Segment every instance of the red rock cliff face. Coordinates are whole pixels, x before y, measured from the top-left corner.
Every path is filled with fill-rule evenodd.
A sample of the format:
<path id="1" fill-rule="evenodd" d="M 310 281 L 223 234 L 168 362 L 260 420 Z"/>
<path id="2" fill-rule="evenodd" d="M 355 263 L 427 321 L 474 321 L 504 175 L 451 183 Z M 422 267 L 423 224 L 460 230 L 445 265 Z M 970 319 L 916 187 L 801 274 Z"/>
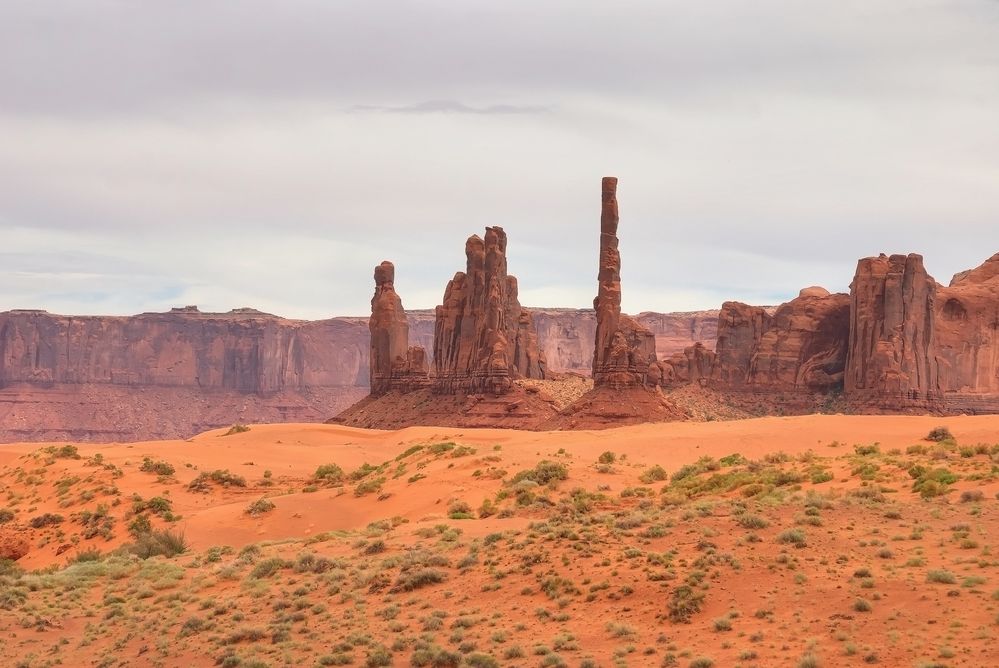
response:
<path id="1" fill-rule="evenodd" d="M 616 192 L 618 181 L 616 177 L 605 177 L 602 181 L 602 200 L 600 224 L 600 244 L 598 282 L 598 294 L 594 301 L 596 320 L 595 347 L 592 370 L 595 388 L 605 386 L 617 388 L 644 386 L 650 364 L 656 363 L 656 349 L 655 336 L 629 316 L 621 314 L 621 261 L 618 236 L 619 214 Z"/>
<path id="2" fill-rule="evenodd" d="M 793 391 L 826 392 L 842 389 L 849 329 L 850 297 L 845 294 L 831 294 L 820 286 L 801 290 L 799 297 L 778 307 L 768 322 L 751 358 L 745 383 L 753 388 L 780 391 Z"/>
<path id="3" fill-rule="evenodd" d="M 855 277 L 851 285 L 851 308 L 849 340 L 844 392 L 852 402 L 900 407 L 927 404 L 939 397 L 934 318 L 936 283 L 925 271 L 921 255 L 917 254 L 882 256 L 859 260 Z"/>
<path id="4" fill-rule="evenodd" d="M 0 313 L 0 441 L 39 440 L 133 441 L 160 438 L 183 438 L 211 428 L 245 422 L 320 421 L 363 397 L 368 381 L 368 332 L 364 319 L 335 319 L 311 322 L 287 320 L 249 310 L 210 315 L 190 308 L 167 313 L 120 317 L 60 316 L 37 311 Z"/>
<path id="5" fill-rule="evenodd" d="M 966 412 L 999 411 L 999 254 L 995 254 L 979 267 L 956 275 L 948 287 L 938 287 L 934 308 L 937 359 L 940 389 L 945 393 L 945 400 L 951 409 Z"/>
<path id="6" fill-rule="evenodd" d="M 502 394 L 510 390 L 513 380 L 519 378 L 545 378 L 545 364 L 538 348 L 537 335 L 530 316 L 518 303 L 516 279 L 508 275 L 506 255 L 507 237 L 501 227 L 489 227 L 483 239 L 473 235 L 466 243 L 466 271 L 457 273 L 447 286 L 442 305 L 437 307 L 433 359 L 434 368 L 433 391 L 444 394 L 477 393 Z"/>
<path id="7" fill-rule="evenodd" d="M 181 309 L 168 313 L 120 317 L 57 316 L 43 312 L 9 312 L 0 314 L 0 383 L 85 383 L 192 387 L 264 394 L 287 388 L 357 385 L 367 385 L 367 334 L 361 322 L 339 319 L 316 321 L 292 321 L 249 310 L 210 315 Z"/>
<path id="8" fill-rule="evenodd" d="M 722 389 L 741 389 L 745 385 L 754 353 L 758 350 L 764 334 L 770 327 L 772 317 L 764 307 L 751 306 L 740 302 L 729 301 L 723 304 L 718 317 L 716 352 L 716 358 L 712 372 L 712 384 Z"/>

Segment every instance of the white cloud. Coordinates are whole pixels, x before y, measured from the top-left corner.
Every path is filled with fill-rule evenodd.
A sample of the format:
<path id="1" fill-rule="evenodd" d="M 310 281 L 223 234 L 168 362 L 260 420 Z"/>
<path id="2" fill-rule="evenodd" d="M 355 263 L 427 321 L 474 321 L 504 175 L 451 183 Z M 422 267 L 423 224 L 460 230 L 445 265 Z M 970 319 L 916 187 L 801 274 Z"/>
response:
<path id="1" fill-rule="evenodd" d="M 129 313 L 192 302 L 218 311 L 246 305 L 298 318 L 367 312 L 373 265 L 390 258 L 398 267 L 398 287 L 408 308 L 433 307 L 453 273 L 463 268 L 463 239 L 489 225 L 504 225 L 510 237 L 510 269 L 519 276 L 525 304 L 586 307 L 594 292 L 600 176 L 619 175 L 626 308 L 633 311 L 711 308 L 730 298 L 759 303 L 793 297 L 804 284 L 846 290 L 858 257 L 883 252 L 924 252 L 928 268 L 941 282 L 999 250 L 999 125 L 999 3 L 978 1 L 884 0 L 822 4 L 772 0 L 750 3 L 575 2 L 477 4 L 444 2 L 186 2 L 134 5 L 99 0 L 80 7 L 12 0 L 0 13 L 0 216 L 6 260 L 0 263 L 0 308 L 33 306 L 64 311 Z"/>

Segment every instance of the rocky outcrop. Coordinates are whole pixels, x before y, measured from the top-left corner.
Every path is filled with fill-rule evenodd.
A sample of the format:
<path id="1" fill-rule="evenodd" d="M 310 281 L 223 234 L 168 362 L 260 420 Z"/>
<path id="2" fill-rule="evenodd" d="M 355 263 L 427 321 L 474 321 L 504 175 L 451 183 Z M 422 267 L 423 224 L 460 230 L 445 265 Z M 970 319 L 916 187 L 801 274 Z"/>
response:
<path id="1" fill-rule="evenodd" d="M 506 254 L 507 236 L 501 227 L 488 227 L 484 239 L 474 235 L 466 241 L 466 272 L 457 272 L 446 288 L 443 303 L 436 310 L 436 318 L 433 361 L 434 368 L 433 391 L 440 394 L 506 393 L 511 389 L 513 380 L 520 378 L 545 378 L 546 366 L 538 347 L 537 335 L 529 312 L 522 308 L 518 300 L 517 279 L 508 275 Z"/>
<path id="2" fill-rule="evenodd" d="M 715 363 L 711 375 L 713 385 L 725 389 L 741 389 L 745 386 L 754 354 L 758 349 L 764 334 L 770 327 L 772 317 L 765 308 L 732 301 L 723 303 L 718 320 Z"/>
<path id="3" fill-rule="evenodd" d="M 651 332 L 621 311 L 621 261 L 618 236 L 619 214 L 616 192 L 618 180 L 614 177 L 603 177 L 602 182 L 602 202 L 600 224 L 600 244 L 598 282 L 598 296 L 593 300 L 596 319 L 595 346 L 592 371 L 595 387 L 606 386 L 616 388 L 635 387 L 644 385 L 650 364 L 656 361 L 655 337 Z"/>
<path id="4" fill-rule="evenodd" d="M 849 331 L 850 297 L 844 293 L 832 294 L 820 287 L 810 287 L 802 290 L 797 298 L 779 306 L 769 320 L 752 356 L 745 378 L 747 385 L 758 390 L 765 389 L 783 392 L 803 391 L 825 393 L 842 389 Z"/>
<path id="5" fill-rule="evenodd" d="M 934 309 L 934 316 L 939 385 L 949 409 L 965 412 L 999 412 L 999 254 L 995 254 L 978 268 L 956 274 L 948 287 L 938 286 Z"/>
<path id="6" fill-rule="evenodd" d="M 928 406 L 939 397 L 935 340 L 935 311 L 936 283 L 925 271 L 921 255 L 917 254 L 882 256 L 860 259 L 851 288 L 850 328 L 845 378 L 845 392 L 852 403 L 901 408 L 909 406 Z"/>
<path id="7" fill-rule="evenodd" d="M 372 313 L 368 323 L 370 335 L 370 395 L 380 396 L 392 390 L 409 391 L 429 386 L 429 369 L 424 348 L 409 346 L 409 325 L 401 300 L 394 287 L 395 269 L 391 262 L 383 261 L 374 271 L 375 292 L 371 302 Z"/>

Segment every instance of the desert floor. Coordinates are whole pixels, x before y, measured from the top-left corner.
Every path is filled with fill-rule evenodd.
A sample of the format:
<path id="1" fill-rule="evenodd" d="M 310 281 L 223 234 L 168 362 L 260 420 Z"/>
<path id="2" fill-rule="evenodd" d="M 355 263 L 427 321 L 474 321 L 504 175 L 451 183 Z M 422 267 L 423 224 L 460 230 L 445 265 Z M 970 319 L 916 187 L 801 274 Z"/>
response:
<path id="1" fill-rule="evenodd" d="M 995 557 L 999 479 L 999 416 L 953 418 L 831 415 L 648 425 L 593 432 L 527 432 L 420 427 L 388 432 L 309 424 L 251 425 L 248 431 L 213 431 L 188 440 L 103 445 L 17 444 L 0 446 L 0 553 L 22 558 L 0 561 L 0 665 L 23 666 L 461 666 L 998 666 L 999 560 Z M 950 429 L 937 440 L 925 439 L 939 425 Z"/>

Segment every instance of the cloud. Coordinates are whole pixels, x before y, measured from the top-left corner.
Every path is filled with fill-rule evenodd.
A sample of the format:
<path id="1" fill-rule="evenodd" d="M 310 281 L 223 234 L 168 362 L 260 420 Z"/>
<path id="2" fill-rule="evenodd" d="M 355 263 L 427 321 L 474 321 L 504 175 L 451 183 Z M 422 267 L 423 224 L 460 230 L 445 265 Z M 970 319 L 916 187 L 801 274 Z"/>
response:
<path id="1" fill-rule="evenodd" d="M 297 318 L 366 313 L 373 266 L 385 258 L 397 263 L 399 291 L 408 307 L 432 307 L 463 260 L 463 239 L 489 225 L 502 225 L 510 236 L 510 270 L 519 276 L 525 303 L 577 307 L 590 305 L 595 287 L 600 176 L 619 175 L 625 309 L 633 311 L 709 308 L 726 299 L 772 302 L 793 297 L 805 284 L 845 290 L 858 258 L 880 252 L 924 252 L 929 270 L 941 281 L 999 251 L 999 124 L 999 5 L 985 1 L 886 0 L 833 4 L 772 0 L 699 3 L 647 0 L 456 3 L 445 0 L 289 0 L 189 0 L 141 4 L 96 0 L 83 4 L 8 0 L 0 12 L 0 215 L 5 244 L 0 262 L 0 306 L 131 313 L 193 302 L 213 311 L 248 305 Z"/>
<path id="2" fill-rule="evenodd" d="M 354 105 L 349 111 L 358 112 L 377 112 L 407 114 L 445 113 L 494 115 L 517 114 L 533 114 L 546 113 L 551 110 L 543 106 L 494 104 L 481 107 L 470 106 L 454 100 L 430 100 L 424 102 L 403 106 Z"/>

